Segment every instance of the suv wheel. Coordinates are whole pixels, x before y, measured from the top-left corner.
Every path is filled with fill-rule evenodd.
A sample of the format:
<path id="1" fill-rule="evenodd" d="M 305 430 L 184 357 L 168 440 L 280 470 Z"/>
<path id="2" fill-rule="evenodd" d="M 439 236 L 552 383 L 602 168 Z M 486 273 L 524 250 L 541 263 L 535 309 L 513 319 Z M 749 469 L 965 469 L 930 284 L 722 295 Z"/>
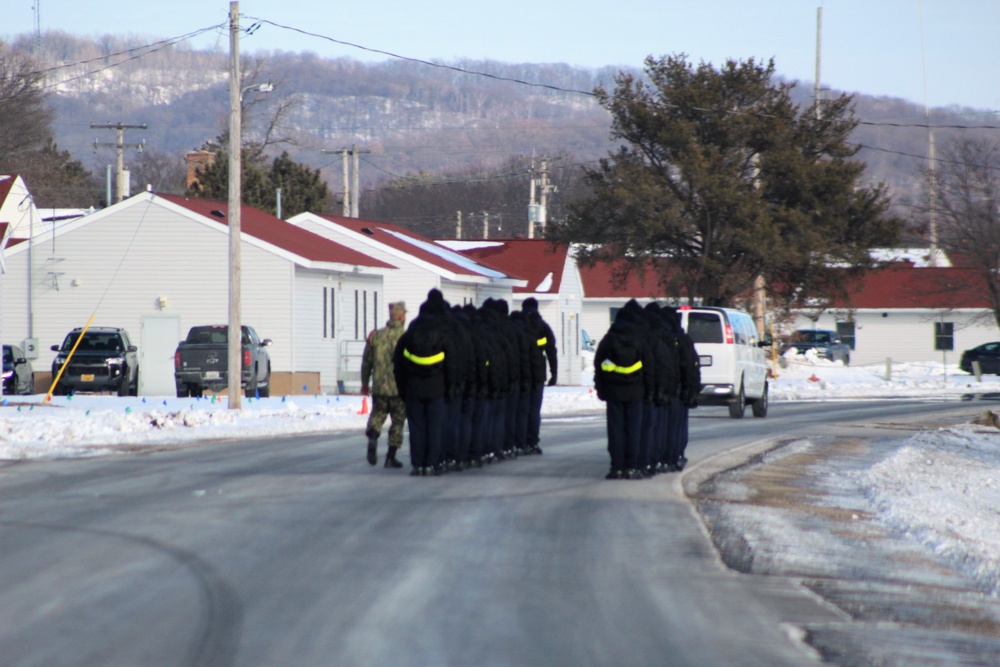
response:
<path id="1" fill-rule="evenodd" d="M 736 419 L 740 419 L 744 417 L 746 404 L 746 400 L 742 381 L 736 398 L 729 403 L 729 413 L 731 418 Z"/>

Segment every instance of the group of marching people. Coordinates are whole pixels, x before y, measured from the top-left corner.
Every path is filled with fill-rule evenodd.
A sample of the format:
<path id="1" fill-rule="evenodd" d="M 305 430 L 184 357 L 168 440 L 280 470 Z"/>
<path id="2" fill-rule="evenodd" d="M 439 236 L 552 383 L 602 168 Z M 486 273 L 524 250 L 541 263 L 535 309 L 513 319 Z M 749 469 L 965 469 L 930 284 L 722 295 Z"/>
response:
<path id="1" fill-rule="evenodd" d="M 659 473 L 682 470 L 687 462 L 685 455 L 688 438 L 688 410 L 696 406 L 701 384 L 699 358 L 691 338 L 684 332 L 676 308 L 650 303 L 644 307 L 632 298 L 619 310 L 609 330 L 597 346 L 594 361 L 594 385 L 599 399 L 606 402 L 607 435 L 611 467 L 606 479 L 644 479 Z"/>
<path id="2" fill-rule="evenodd" d="M 536 299 L 526 298 L 520 311 L 511 311 L 504 299 L 487 299 L 480 307 L 449 305 L 439 290 L 431 289 L 418 314 L 398 340 L 392 356 L 392 369 L 398 396 L 403 403 L 410 434 L 410 454 L 413 476 L 439 475 L 527 454 L 542 454 L 539 437 L 543 388 L 556 383 L 558 360 L 554 334 L 539 314 Z"/>

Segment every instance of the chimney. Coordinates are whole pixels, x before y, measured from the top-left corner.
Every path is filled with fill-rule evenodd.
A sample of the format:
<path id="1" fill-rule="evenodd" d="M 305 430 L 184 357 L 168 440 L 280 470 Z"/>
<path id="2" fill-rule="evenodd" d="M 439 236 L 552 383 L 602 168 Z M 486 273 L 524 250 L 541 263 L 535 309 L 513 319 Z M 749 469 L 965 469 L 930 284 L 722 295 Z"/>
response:
<path id="1" fill-rule="evenodd" d="M 213 152 L 202 150 L 187 153 L 186 157 L 187 161 L 187 174 L 186 185 L 189 190 L 192 185 L 197 179 L 197 169 L 208 167 L 214 163 L 216 154 Z"/>

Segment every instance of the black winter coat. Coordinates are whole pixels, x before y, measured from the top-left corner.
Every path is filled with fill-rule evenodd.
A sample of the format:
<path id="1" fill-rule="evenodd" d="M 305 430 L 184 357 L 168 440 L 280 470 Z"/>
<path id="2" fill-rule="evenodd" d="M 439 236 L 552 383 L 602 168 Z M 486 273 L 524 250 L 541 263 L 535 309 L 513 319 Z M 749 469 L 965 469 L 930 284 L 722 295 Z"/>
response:
<path id="1" fill-rule="evenodd" d="M 594 361 L 594 380 L 598 398 L 603 401 L 630 402 L 643 400 L 653 396 L 655 383 L 653 368 L 656 366 L 645 338 L 649 332 L 637 323 L 629 321 L 620 314 L 597 346 Z"/>
<path id="2" fill-rule="evenodd" d="M 449 322 L 440 314 L 422 312 L 411 323 L 397 344 L 393 357 L 394 373 L 400 398 L 431 399 L 451 397 L 457 384 L 456 377 L 463 365 L 448 328 Z"/>

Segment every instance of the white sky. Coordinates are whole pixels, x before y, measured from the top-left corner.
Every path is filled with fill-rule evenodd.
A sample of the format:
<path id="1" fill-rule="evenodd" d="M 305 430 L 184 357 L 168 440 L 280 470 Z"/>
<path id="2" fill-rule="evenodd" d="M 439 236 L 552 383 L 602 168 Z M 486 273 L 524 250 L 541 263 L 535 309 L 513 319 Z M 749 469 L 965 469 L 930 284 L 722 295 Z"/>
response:
<path id="1" fill-rule="evenodd" d="M 336 0 L 243 0 L 239 5 L 242 15 L 421 60 L 470 58 L 512 62 L 559 62 L 587 67 L 616 66 L 641 67 L 644 57 L 686 52 L 692 60 L 718 64 L 727 58 L 774 58 L 779 75 L 812 83 L 816 68 L 817 9 L 823 10 L 821 85 L 843 91 L 902 98 L 931 106 L 961 105 L 986 110 L 1000 110 L 1000 3 L 996 0 L 746 0 L 576 0 L 572 2 L 542 2 L 523 0 L 483 3 L 460 0 L 367 0 L 361 3 Z M 57 30 L 79 35 L 124 34 L 173 37 L 228 21 L 228 0 L 174 0 L 165 4 L 126 0 L 9 0 L 3 9 L 2 38 L 34 32 L 37 13 L 42 31 Z M 261 50 L 310 51 L 322 56 L 382 61 L 385 57 L 266 24 L 241 43 L 243 53 Z M 203 36 L 194 45 L 228 50 L 228 34 L 224 31 Z"/>

